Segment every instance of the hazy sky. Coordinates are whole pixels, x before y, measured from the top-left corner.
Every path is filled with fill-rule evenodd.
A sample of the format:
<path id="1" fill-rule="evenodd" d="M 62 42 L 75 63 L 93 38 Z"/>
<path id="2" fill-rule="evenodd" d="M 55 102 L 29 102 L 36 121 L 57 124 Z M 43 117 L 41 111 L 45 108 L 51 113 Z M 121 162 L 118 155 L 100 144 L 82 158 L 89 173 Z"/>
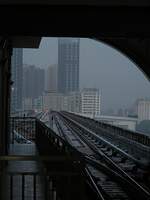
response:
<path id="1" fill-rule="evenodd" d="M 96 87 L 100 89 L 102 96 L 102 110 L 105 110 L 111 108 L 115 109 L 124 108 L 131 106 L 137 98 L 146 97 L 150 97 L 150 83 L 145 77 L 135 64 L 123 55 L 114 49 L 102 43 L 93 40 L 87 39 L 81 39 L 80 42 L 80 88 L 87 87 Z M 43 38 L 39 49 L 24 49 L 24 64 L 33 64 L 41 68 L 45 68 L 49 65 L 57 63 L 58 50 L 57 47 L 58 47 L 57 38 Z"/>

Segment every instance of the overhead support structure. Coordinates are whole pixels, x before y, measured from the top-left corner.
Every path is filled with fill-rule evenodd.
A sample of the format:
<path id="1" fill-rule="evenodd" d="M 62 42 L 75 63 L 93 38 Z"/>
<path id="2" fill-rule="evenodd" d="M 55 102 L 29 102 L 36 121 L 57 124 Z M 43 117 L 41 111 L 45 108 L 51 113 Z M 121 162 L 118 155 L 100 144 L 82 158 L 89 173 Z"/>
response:
<path id="1" fill-rule="evenodd" d="M 12 40 L 12 44 L 13 48 L 39 48 L 40 43 L 41 41 L 41 37 L 37 37 L 33 36 L 35 37 L 29 36 L 13 36 L 11 37 L 10 38 L 11 42 Z"/>
<path id="2" fill-rule="evenodd" d="M 150 63 L 150 2 L 146 0 L 138 0 L 123 1 L 115 0 L 111 1 L 103 0 L 91 0 L 85 1 L 81 0 L 80 2 L 75 0 L 69 1 L 65 0 L 63 1 L 37 0 L 23 1 L 11 0 L 0 1 L 0 10 L 1 24 L 0 36 L 7 36 L 11 42 L 12 47 L 21 48 L 38 48 L 42 36 L 57 37 L 86 37 L 95 39 L 99 41 L 102 41 L 116 48 L 133 60 L 148 77 L 150 77 L 150 71 L 149 69 Z M 7 82 L 5 86 L 4 79 L 2 84 L 6 87 L 10 84 L 10 66 L 8 67 L 1 67 L 1 74 L 6 75 Z M 4 56 L 4 49 L 1 49 L 1 58 L 3 61 Z M 8 89 L 2 96 L 7 99 L 8 97 Z M 3 17 L 7 14 L 8 12 L 8 17 Z M 3 62 L 1 62 L 1 66 L 4 66 Z M 1 104 L 3 110 L 4 108 L 3 104 Z M 10 59 L 10 52 L 8 58 Z M 3 102 L 1 96 L 1 102 Z"/>
<path id="3" fill-rule="evenodd" d="M 39 38 L 43 36 L 52 37 L 86 37 L 95 39 L 101 41 L 103 41 L 119 50 L 135 62 L 148 77 L 150 77 L 149 67 L 150 65 L 150 58 L 149 54 L 150 48 L 150 44 L 149 40 L 150 36 L 150 2 L 147 0 L 111 0 L 70 0 L 72 1 L 64 0 L 63 1 L 57 0 L 21 0 L 23 1 L 15 0 L 1 0 L 0 5 L 0 16 L 2 20 L 1 25 L 0 35 L 7 35 L 11 37 L 22 36 L 32 36 L 32 40 Z M 22 46 L 28 47 L 28 41 L 25 39 L 26 45 L 21 45 L 21 43 L 14 42 L 13 45 L 17 44 L 20 48 Z M 3 17 L 8 13 L 10 14 L 6 17 Z"/>

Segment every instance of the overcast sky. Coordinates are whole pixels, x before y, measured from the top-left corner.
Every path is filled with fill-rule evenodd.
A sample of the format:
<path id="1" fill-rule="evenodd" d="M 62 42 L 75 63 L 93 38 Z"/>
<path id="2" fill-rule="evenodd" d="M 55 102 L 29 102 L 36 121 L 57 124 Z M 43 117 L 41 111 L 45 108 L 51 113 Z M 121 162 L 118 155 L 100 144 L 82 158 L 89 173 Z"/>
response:
<path id="1" fill-rule="evenodd" d="M 81 39 L 80 42 L 80 88 L 87 87 L 95 87 L 100 89 L 102 97 L 102 110 L 105 110 L 111 108 L 113 109 L 126 108 L 132 105 L 137 98 L 150 97 L 150 83 L 145 77 L 135 64 L 123 55 L 114 49 L 102 43 L 93 40 L 87 39 Z M 57 63 L 58 49 L 57 50 L 58 44 L 57 38 L 43 38 L 39 49 L 24 49 L 24 64 L 33 64 L 39 67 L 43 68 L 47 68 L 49 65 Z"/>

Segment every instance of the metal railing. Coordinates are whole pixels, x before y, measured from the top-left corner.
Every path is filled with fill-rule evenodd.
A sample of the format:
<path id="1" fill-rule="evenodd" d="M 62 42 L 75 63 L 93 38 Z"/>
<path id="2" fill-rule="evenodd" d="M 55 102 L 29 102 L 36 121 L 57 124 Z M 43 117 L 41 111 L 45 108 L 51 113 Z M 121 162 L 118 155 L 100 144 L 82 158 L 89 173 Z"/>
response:
<path id="1" fill-rule="evenodd" d="M 67 160 L 62 158 L 55 159 L 51 159 L 45 158 L 40 158 L 40 160 L 45 160 L 51 164 L 51 165 L 55 164 L 51 170 L 44 170 L 40 172 L 26 171 L 28 172 L 8 171 L 0 173 L 0 200 L 28 200 L 26 199 L 34 200 L 68 200 L 73 199 L 73 200 L 77 199 L 82 200 L 85 193 L 84 192 L 85 183 L 81 173 L 79 173 L 79 168 L 77 171 L 73 171 L 71 168 L 64 171 L 64 167 L 63 163 Z M 22 160 L 23 161 L 31 161 L 31 159 L 23 158 L 21 155 L 20 158 L 13 158 L 14 161 Z M 7 157 L 3 160 L 12 161 L 12 158 Z M 57 167 L 56 163 L 60 164 L 60 168 Z"/>
<path id="2" fill-rule="evenodd" d="M 0 199 L 5 200 L 23 200 L 30 199 L 37 200 L 41 199 L 46 200 L 52 199 L 53 200 L 58 200 L 83 199 L 83 194 L 81 193 L 81 189 L 84 184 L 83 183 L 82 171 L 84 170 L 84 161 L 83 156 L 70 145 L 60 137 L 54 133 L 51 129 L 38 119 L 30 117 L 11 117 L 10 122 L 11 143 L 14 148 L 17 141 L 16 132 L 19 134 L 18 138 L 22 137 L 28 140 L 34 141 L 36 145 L 38 150 L 38 154 L 34 155 L 0 155 L 0 164 L 7 161 L 9 166 L 9 163 L 22 162 L 36 162 L 42 166 L 41 170 L 37 172 L 30 170 L 26 172 L 20 168 L 19 172 L 15 170 L 7 170 L 3 169 L 0 173 Z M 41 182 L 41 188 L 39 192 L 39 182 Z"/>
<path id="3" fill-rule="evenodd" d="M 58 135 L 51 129 L 42 122 L 40 120 L 36 120 L 36 142 L 37 148 L 38 148 L 40 153 L 46 155 L 44 154 L 49 155 L 53 154 L 53 155 L 57 154 L 58 155 L 63 155 L 71 157 L 69 158 L 74 158 L 74 159 L 79 161 L 79 162 L 84 160 L 83 155 L 72 146 L 66 141 Z M 52 149 L 53 147 L 53 151 Z"/>
<path id="4" fill-rule="evenodd" d="M 15 197 L 15 188 L 16 183 L 15 179 L 19 177 L 20 181 L 19 188 L 20 193 L 16 195 L 20 195 L 19 198 L 21 200 L 25 200 L 27 197 L 27 181 L 30 176 L 30 185 L 32 188 L 31 196 L 33 197 L 29 199 L 39 200 L 38 180 L 42 180 L 43 184 L 42 195 L 44 196 L 40 199 L 48 200 L 49 199 L 55 200 L 86 199 L 88 198 L 83 198 L 83 194 L 79 194 L 82 190 L 81 188 L 85 186 L 86 179 L 88 178 L 85 172 L 85 166 L 87 163 L 84 156 L 73 147 L 69 144 L 52 130 L 39 120 L 35 118 L 23 117 L 12 117 L 11 120 L 11 125 L 12 143 L 15 143 L 14 131 L 20 134 L 27 139 L 34 141 L 37 146 L 39 152 L 38 156 L 13 156 L 0 156 L 0 161 L 15 161 L 19 160 L 26 161 L 41 161 L 44 165 L 44 173 L 34 172 L 11 172 L 4 174 L 4 172 L 0 178 L 0 180 L 7 180 L 9 188 L 8 192 L 2 189 L 3 185 L 1 187 L 2 194 L 3 199 L 17 200 L 17 197 Z M 6 193 L 9 196 L 6 199 Z M 83 173 L 84 175 L 84 182 L 83 179 Z"/>
<path id="5" fill-rule="evenodd" d="M 33 200 L 50 200 L 48 199 L 54 200 L 58 200 L 62 199 L 69 200 L 71 199 L 71 193 L 69 193 L 68 189 L 70 186 L 70 181 L 74 176 L 75 178 L 76 174 L 70 174 L 58 173 L 54 172 L 43 174 L 45 173 L 33 172 L 9 172 L 4 174 L 0 175 L 0 185 L 1 183 L 0 191 L 1 189 L 0 194 L 1 200 L 24 200 L 28 199 Z M 63 179 L 65 185 L 60 186 L 56 180 L 59 180 L 61 184 Z M 60 190 L 61 186 L 62 187 L 64 191 Z M 70 198 L 65 198 L 68 196 Z"/>
<path id="6" fill-rule="evenodd" d="M 30 172 L 21 172 L 23 173 L 17 172 L 10 172 L 6 174 L 3 174 L 1 177 L 1 181 L 3 181 L 3 184 L 1 184 L 1 199 L 4 200 L 4 199 L 11 200 L 17 200 L 15 199 L 25 200 L 28 195 L 28 198 L 35 200 L 37 200 L 37 197 L 40 196 L 44 199 L 46 200 L 47 195 L 46 191 L 43 196 L 43 194 L 42 190 L 44 189 L 41 187 L 41 191 L 39 191 L 38 191 L 37 187 L 37 183 L 39 178 L 45 178 L 44 176 L 40 176 L 38 173 Z M 47 183 L 46 184 L 47 186 Z M 41 192 L 41 195 L 40 193 Z"/>
<path id="7" fill-rule="evenodd" d="M 17 140 L 21 139 L 21 137 L 27 139 L 25 140 L 35 141 L 36 127 L 35 128 L 36 123 L 34 122 L 36 122 L 36 118 L 32 117 L 11 117 L 10 120 L 10 143 L 14 143 Z"/>

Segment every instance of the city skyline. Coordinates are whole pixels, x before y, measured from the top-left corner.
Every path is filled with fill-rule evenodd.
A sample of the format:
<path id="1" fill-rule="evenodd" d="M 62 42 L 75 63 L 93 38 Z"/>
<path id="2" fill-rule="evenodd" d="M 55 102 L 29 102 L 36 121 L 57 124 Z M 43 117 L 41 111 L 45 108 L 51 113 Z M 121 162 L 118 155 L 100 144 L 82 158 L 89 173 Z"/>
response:
<path id="1" fill-rule="evenodd" d="M 106 110 L 112 108 L 118 109 L 121 108 L 126 108 L 133 104 L 136 99 L 141 98 L 150 97 L 149 92 L 149 88 L 150 84 L 146 78 L 133 62 L 132 62 L 126 57 L 114 49 L 100 42 L 89 39 L 80 39 L 80 88 L 89 87 L 96 87 L 100 89 L 102 96 L 102 110 Z M 57 46 L 58 38 L 44 38 L 39 49 L 29 50 L 31 49 L 24 49 L 24 63 L 33 63 L 42 68 L 46 68 L 49 64 L 57 64 L 58 55 L 57 54 L 58 49 Z"/>

